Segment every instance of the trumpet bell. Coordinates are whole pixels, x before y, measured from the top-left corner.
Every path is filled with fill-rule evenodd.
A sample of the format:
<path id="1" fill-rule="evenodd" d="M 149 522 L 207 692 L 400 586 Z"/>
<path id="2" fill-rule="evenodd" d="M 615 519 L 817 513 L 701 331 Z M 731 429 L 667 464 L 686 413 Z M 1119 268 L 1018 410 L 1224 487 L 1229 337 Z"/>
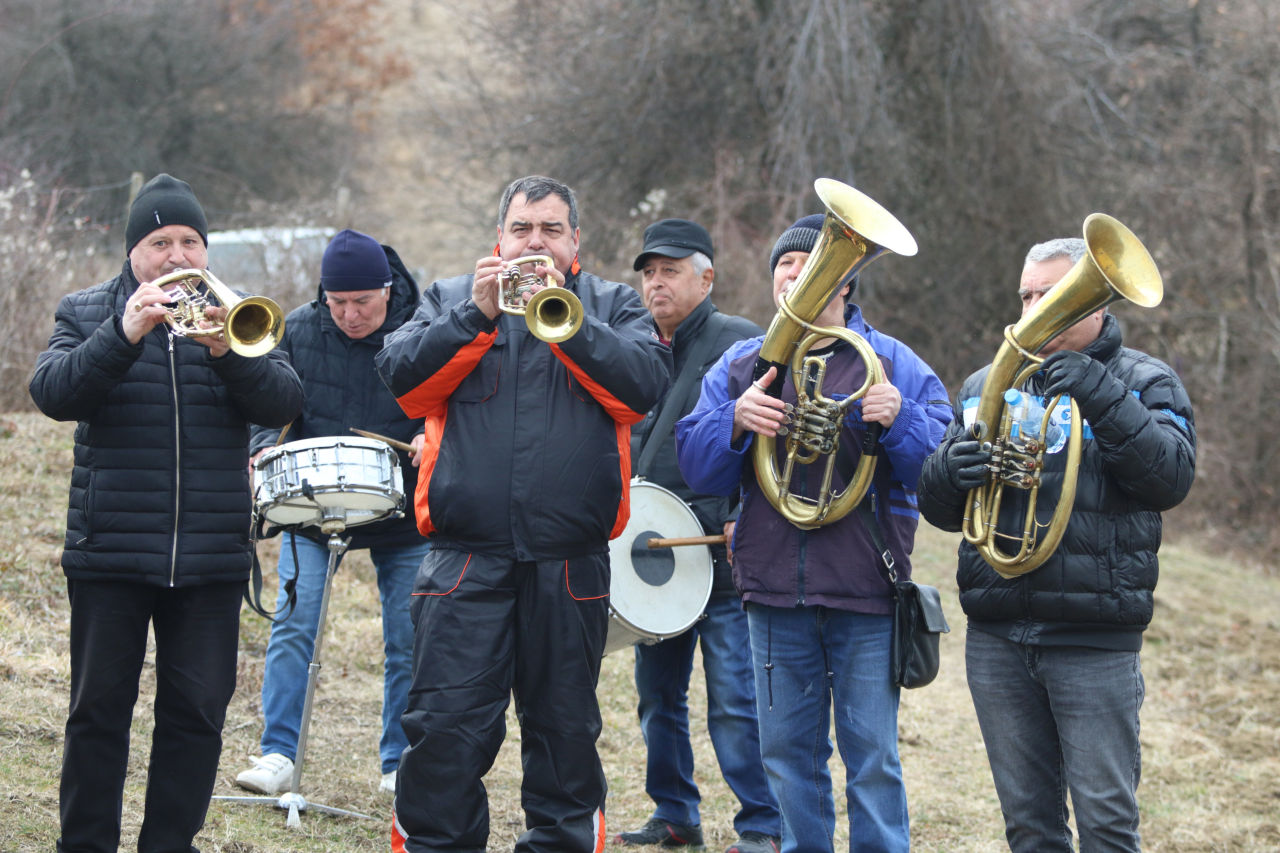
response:
<path id="1" fill-rule="evenodd" d="M 225 336 L 231 349 L 243 357 L 257 357 L 266 354 L 276 347 L 282 339 L 284 319 L 281 309 L 274 301 L 262 296 L 252 296 L 241 299 L 228 313 L 224 323 Z"/>
<path id="2" fill-rule="evenodd" d="M 183 269 L 166 274 L 152 283 L 165 290 L 171 304 L 167 321 L 174 335 L 186 337 L 206 337 L 223 333 L 231 350 L 244 357 L 258 357 L 274 349 L 281 342 L 285 323 L 283 312 L 277 303 L 264 296 L 240 297 L 209 271 L 200 269 Z M 209 295 L 228 311 L 222 323 L 214 322 L 205 312 L 210 305 Z M 206 293 L 200 291 L 199 282 L 205 283 Z"/>
<path id="3" fill-rule="evenodd" d="M 549 268 L 555 264 L 551 256 L 531 255 L 511 260 L 500 275 L 499 307 L 502 312 L 525 317 L 530 334 L 548 343 L 557 343 L 571 338 L 581 326 L 584 314 L 580 299 L 572 292 L 558 285 L 551 275 L 539 279 L 533 272 L 522 272 L 521 266 L 540 264 Z M 538 286 L 542 287 L 525 301 L 525 294 Z"/>
<path id="4" fill-rule="evenodd" d="M 557 343 L 568 339 L 575 335 L 581 326 L 584 314 L 581 302 L 574 293 L 561 287 L 548 287 L 532 295 L 525 308 L 526 322 L 531 334 L 548 343 Z"/>

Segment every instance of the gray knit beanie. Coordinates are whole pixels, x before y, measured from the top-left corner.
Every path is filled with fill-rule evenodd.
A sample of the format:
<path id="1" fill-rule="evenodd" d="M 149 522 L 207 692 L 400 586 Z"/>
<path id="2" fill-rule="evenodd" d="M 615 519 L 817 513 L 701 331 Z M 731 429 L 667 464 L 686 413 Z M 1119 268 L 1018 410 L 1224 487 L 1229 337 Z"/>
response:
<path id="1" fill-rule="evenodd" d="M 810 252 L 815 244 L 820 234 L 824 218 L 822 214 L 813 214 L 801 218 L 788 228 L 778 239 L 774 246 L 770 256 L 770 275 L 772 275 L 781 256 L 789 252 L 796 251 Z"/>

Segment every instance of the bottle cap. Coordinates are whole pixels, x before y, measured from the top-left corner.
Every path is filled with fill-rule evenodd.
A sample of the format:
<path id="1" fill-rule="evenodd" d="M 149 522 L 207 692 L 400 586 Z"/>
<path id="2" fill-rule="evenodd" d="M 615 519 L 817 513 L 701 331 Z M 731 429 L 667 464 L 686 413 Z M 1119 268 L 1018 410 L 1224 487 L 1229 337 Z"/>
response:
<path id="1" fill-rule="evenodd" d="M 1010 405 L 1014 405 L 1020 402 L 1022 397 L 1022 394 L 1019 390 L 1010 388 L 1003 393 L 1003 398 L 1006 403 Z"/>

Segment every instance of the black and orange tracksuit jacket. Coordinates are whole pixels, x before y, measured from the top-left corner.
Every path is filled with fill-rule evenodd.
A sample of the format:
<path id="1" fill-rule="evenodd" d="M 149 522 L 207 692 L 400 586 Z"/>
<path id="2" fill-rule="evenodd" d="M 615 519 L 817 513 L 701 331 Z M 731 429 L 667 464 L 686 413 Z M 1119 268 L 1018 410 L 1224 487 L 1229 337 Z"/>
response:
<path id="1" fill-rule="evenodd" d="M 608 540 L 622 531 L 629 516 L 630 425 L 641 420 L 666 391 L 670 380 L 671 354 L 657 338 L 638 293 L 630 287 L 585 273 L 570 274 L 565 285 L 581 299 L 585 317 L 578 334 L 560 344 L 548 344 L 530 335 L 522 317 L 504 314 L 491 322 L 471 299 L 472 274 L 433 282 L 413 318 L 389 337 L 377 358 L 378 370 L 408 416 L 425 420 L 425 441 L 415 498 L 419 530 L 432 537 L 433 547 L 471 550 L 523 560 L 557 559 L 606 552 Z"/>

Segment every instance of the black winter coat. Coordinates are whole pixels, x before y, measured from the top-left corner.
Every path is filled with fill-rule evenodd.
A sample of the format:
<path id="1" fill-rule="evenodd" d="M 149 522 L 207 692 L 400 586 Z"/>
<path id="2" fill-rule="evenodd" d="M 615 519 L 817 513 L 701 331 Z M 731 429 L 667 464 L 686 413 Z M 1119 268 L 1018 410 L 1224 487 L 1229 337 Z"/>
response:
<path id="1" fill-rule="evenodd" d="M 389 336 L 377 360 L 381 374 L 407 413 L 426 419 L 422 471 L 415 499 L 419 528 L 438 547 L 469 550 L 521 560 L 563 559 L 607 552 L 609 539 L 621 532 L 629 516 L 630 425 L 640 421 L 669 387 L 670 349 L 658 341 L 639 295 L 630 287 L 583 272 L 568 275 L 565 286 L 581 299 L 584 317 L 578 333 L 558 344 L 547 344 L 531 335 L 523 318 L 503 313 L 491 321 L 471 299 L 473 274 L 433 282 L 424 292 L 423 303 L 411 321 Z"/>
<path id="2" fill-rule="evenodd" d="M 1191 403 L 1177 375 L 1160 360 L 1122 345 L 1120 324 L 1108 313 L 1100 335 L 1084 352 L 1103 364 L 1124 389 L 1105 401 L 1105 412 L 1086 423 L 1073 512 L 1060 545 L 1042 566 L 1013 580 L 1000 577 L 968 543 L 960 543 L 958 577 L 961 604 L 973 627 L 1022 643 L 1070 645 L 1136 650 L 1152 616 L 1162 527 L 1160 512 L 1180 503 L 1194 479 L 1196 438 Z M 986 367 L 966 380 L 955 402 L 956 418 L 936 452 L 926 462 L 920 479 L 919 506 L 926 519 L 944 530 L 959 531 L 967 497 L 950 483 L 943 460 L 951 442 L 968 439 L 966 409 L 971 420 L 987 371 Z M 1066 453 L 1048 454 L 1036 513 L 1045 524 L 1058 502 Z M 1006 488 L 999 526 L 1002 532 L 1021 531 L 1027 492 Z M 1033 375 L 1026 390 L 1039 395 L 1041 374 Z"/>
<path id="3" fill-rule="evenodd" d="M 676 455 L 674 423 L 694 409 L 700 395 L 702 378 L 734 342 L 763 335 L 763 329 L 744 317 L 720 314 L 708 297 L 694 309 L 676 329 L 671 344 L 674 367 L 672 374 L 673 387 L 693 350 L 697 348 L 713 315 L 719 315 L 723 322 L 716 323 L 715 337 L 700 364 L 688 366 L 694 372 L 685 399 L 676 402 L 675 419 L 666 435 L 653 439 L 659 443 L 648 471 L 634 471 L 651 482 L 671 490 L 692 507 L 707 535 L 723 534 L 723 527 L 738 499 L 715 495 L 698 494 L 689 488 L 680 472 Z M 631 440 L 633 465 L 639 465 L 641 450 L 666 403 L 668 394 L 633 428 Z M 717 593 L 735 593 L 732 576 L 723 545 L 711 546 L 715 568 L 713 591 Z"/>
<path id="4" fill-rule="evenodd" d="M 262 357 L 246 358 L 233 353 L 214 359 L 203 345 L 169 336 L 166 326 L 157 326 L 135 346 L 124 336 L 120 322 L 127 300 L 138 285 L 127 260 L 120 276 L 63 298 L 56 309 L 56 324 L 47 350 L 39 355 L 29 391 L 40 410 L 56 420 L 78 420 L 62 566 L 72 580 L 116 580 L 174 587 L 247 580 L 251 562 L 249 531 L 251 500 L 248 472 L 248 422 L 283 425 L 301 410 L 302 387 L 286 356 L 278 349 Z"/>
<path id="5" fill-rule="evenodd" d="M 286 441 L 326 437 L 354 438 L 353 427 L 409 443 L 422 429 L 422 421 L 408 419 L 379 376 L 374 361 L 387 335 L 405 323 L 415 312 L 421 300 L 418 286 L 393 249 L 383 245 L 393 276 L 386 318 L 380 329 L 357 341 L 346 336 L 334 321 L 323 289 L 319 289 L 315 300 L 292 311 L 287 317 L 281 349 L 288 354 L 304 388 L 303 410 L 285 435 Z M 344 535 L 351 537 L 349 549 L 401 546 L 421 542 L 413 509 L 413 497 L 419 469 L 410 464 L 408 454 L 397 450 L 404 486 L 404 516 L 352 527 Z M 254 425 L 251 436 L 250 454 L 276 445 L 281 429 Z M 297 532 L 321 542 L 328 539 L 316 526 L 309 526 Z"/>

